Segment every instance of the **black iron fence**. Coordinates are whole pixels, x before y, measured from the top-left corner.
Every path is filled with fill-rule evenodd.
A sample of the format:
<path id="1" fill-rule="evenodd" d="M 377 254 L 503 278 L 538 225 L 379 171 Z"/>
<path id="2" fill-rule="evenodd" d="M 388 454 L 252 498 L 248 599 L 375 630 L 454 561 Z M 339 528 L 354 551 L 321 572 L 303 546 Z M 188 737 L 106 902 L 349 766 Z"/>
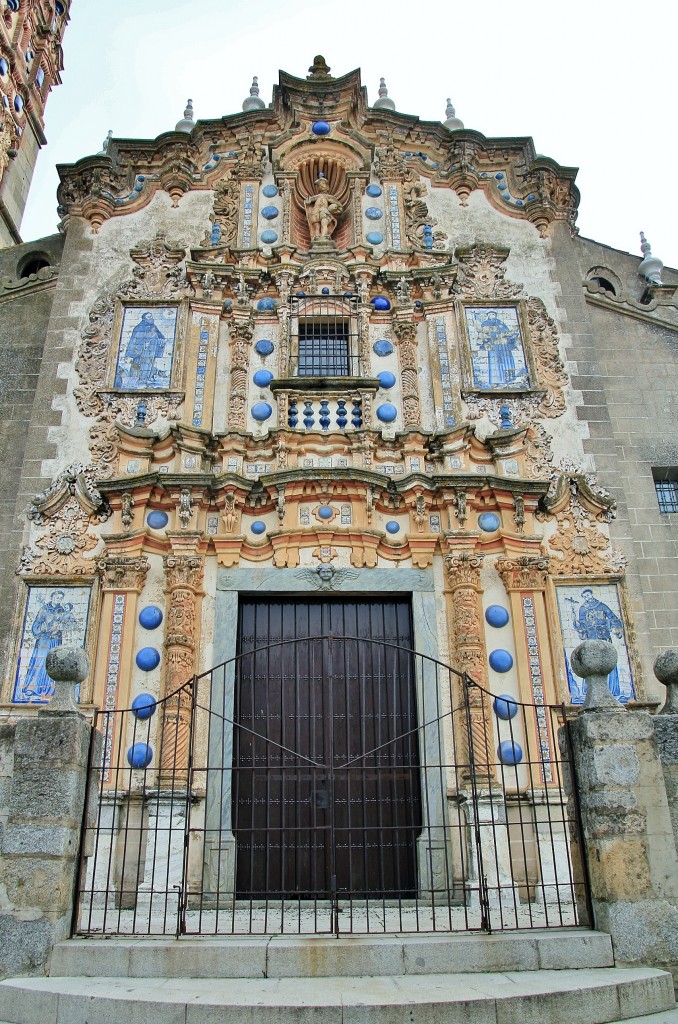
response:
<path id="1" fill-rule="evenodd" d="M 567 804 L 563 774 L 572 772 L 565 709 L 492 696 L 466 676 L 431 658 L 385 641 L 328 636 L 275 643 L 239 656 L 196 678 L 162 701 L 137 700 L 133 709 L 97 713 L 96 727 L 103 735 L 101 762 L 92 765 L 74 928 L 76 934 L 368 933 L 491 930 L 577 925 L 590 921 L 587 887 L 578 855 L 582 845 L 574 795 Z"/>

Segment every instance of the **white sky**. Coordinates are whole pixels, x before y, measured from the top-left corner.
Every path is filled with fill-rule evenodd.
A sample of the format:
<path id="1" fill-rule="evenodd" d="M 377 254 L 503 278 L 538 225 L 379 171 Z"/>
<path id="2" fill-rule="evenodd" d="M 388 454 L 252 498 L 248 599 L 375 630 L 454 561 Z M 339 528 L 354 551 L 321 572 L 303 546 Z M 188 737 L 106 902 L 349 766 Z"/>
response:
<path id="1" fill-rule="evenodd" d="M 550 0 L 477 0 L 456 4 L 452 0 L 311 2 L 294 0 L 73 0 L 71 22 L 66 32 L 63 85 L 53 91 L 46 108 L 47 147 L 41 153 L 21 231 L 25 241 L 56 230 L 56 163 L 72 162 L 99 149 L 109 127 L 116 137 L 151 138 L 175 126 L 190 95 L 198 117 L 213 118 L 239 111 L 254 73 L 259 76 L 262 97 L 268 103 L 280 68 L 302 78 L 316 53 L 322 53 L 336 76 L 360 66 L 371 104 L 377 97 L 379 78 L 383 75 L 398 110 L 429 120 L 442 120 L 448 94 L 465 125 L 490 137 L 532 135 L 538 152 L 580 169 L 577 182 L 582 195 L 578 223 L 581 234 L 639 255 L 639 231 L 644 229 L 656 256 L 678 268 L 678 147 L 676 121 L 675 66 L 678 61 L 678 7 L 673 0 L 571 0 L 557 4 Z"/>

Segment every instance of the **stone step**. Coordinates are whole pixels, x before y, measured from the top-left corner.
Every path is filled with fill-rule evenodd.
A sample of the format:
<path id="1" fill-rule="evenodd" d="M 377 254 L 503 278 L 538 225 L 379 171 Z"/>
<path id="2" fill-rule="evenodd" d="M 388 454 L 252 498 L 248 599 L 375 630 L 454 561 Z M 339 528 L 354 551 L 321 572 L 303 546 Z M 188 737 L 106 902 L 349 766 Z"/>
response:
<path id="1" fill-rule="evenodd" d="M 314 937 L 306 936 L 235 936 L 170 939 L 164 938 L 74 939 L 55 945 L 49 973 L 54 976 L 157 978 L 264 978 L 370 976 L 552 970 L 611 967 L 614 963 L 610 936 L 584 929 L 549 930 L 488 934 Z"/>
<path id="2" fill-rule="evenodd" d="M 672 979 L 668 973 L 647 968 L 630 969 L 602 968 L 574 970 L 402 976 L 252 979 L 101 978 L 63 977 L 11 979 L 0 983 L 0 1011 L 7 1024 L 149 1024 L 313 1024 L 410 1024 L 515 1024 L 606 1024 L 675 1008 Z"/>

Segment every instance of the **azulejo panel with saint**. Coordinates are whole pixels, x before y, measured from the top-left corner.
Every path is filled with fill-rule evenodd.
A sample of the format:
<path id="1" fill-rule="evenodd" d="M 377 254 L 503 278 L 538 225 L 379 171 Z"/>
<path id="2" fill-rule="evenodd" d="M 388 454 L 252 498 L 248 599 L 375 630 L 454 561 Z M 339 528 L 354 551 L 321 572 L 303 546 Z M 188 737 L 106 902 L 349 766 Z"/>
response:
<path id="1" fill-rule="evenodd" d="M 471 379 L 470 383 L 473 388 L 482 391 L 526 390 L 531 387 L 530 375 L 521 326 L 519 311 L 516 306 L 464 306 L 464 316 L 469 348 Z"/>
<path id="2" fill-rule="evenodd" d="M 618 661 L 617 666 L 608 676 L 608 685 L 611 692 L 621 703 L 626 703 L 636 697 L 627 641 L 624 616 L 620 601 L 619 589 L 617 583 L 589 584 L 583 581 L 579 585 L 556 586 L 556 597 L 562 636 L 567 680 L 572 704 L 583 704 L 586 694 L 586 685 L 584 680 L 574 674 L 571 667 L 571 656 L 575 648 L 585 640 L 602 640 L 612 643 L 617 651 Z"/>
<path id="3" fill-rule="evenodd" d="M 114 381 L 114 388 L 125 391 L 164 391 L 170 388 L 177 330 L 178 305 L 165 306 L 127 306 L 123 308 Z"/>
<path id="4" fill-rule="evenodd" d="M 44 704 L 52 697 L 55 684 L 46 673 L 46 658 L 51 650 L 62 645 L 84 647 L 89 615 L 91 592 L 90 586 L 49 585 L 29 585 L 27 594 L 12 701 L 21 704 Z"/>

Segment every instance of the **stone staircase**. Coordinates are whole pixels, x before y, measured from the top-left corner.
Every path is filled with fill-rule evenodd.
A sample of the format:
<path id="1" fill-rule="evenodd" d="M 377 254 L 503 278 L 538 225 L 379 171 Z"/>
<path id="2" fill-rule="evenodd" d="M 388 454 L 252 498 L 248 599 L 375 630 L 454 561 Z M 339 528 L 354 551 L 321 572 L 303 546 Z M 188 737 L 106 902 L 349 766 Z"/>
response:
<path id="1" fill-rule="evenodd" d="M 8 979 L 0 984 L 0 1024 L 240 1024 L 444 1024 L 606 1024 L 640 1018 L 644 1024 L 678 1024 L 671 974 L 648 968 L 615 968 L 609 936 L 581 928 L 488 935 L 436 935 L 323 937 L 279 936 L 233 936 L 214 938 L 73 939 L 55 946 L 49 977 Z"/>

